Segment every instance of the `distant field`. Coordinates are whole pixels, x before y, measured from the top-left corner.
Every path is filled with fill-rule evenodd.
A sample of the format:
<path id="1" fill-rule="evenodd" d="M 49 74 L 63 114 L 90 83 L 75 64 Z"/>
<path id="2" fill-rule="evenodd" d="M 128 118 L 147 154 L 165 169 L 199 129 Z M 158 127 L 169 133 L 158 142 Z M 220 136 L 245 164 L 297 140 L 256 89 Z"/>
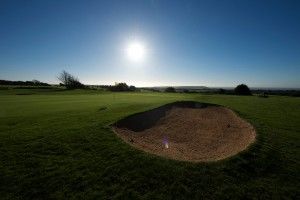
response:
<path id="1" fill-rule="evenodd" d="M 47 89 L 29 89 L 18 89 L 0 90 L 0 198 L 7 199 L 107 199 L 115 198 L 132 199 L 140 198 L 153 199 L 172 199 L 176 198 L 205 199 L 254 199 L 294 199 L 299 198 L 300 179 L 299 175 L 300 169 L 300 97 L 271 96 L 267 98 L 260 98 L 256 96 L 247 97 L 227 95 L 216 95 L 138 92 L 126 93 L 116 93 L 93 90 L 78 90 L 70 91 Z M 134 113 L 157 107 L 163 104 L 179 100 L 191 100 L 218 104 L 226 106 L 232 109 L 255 126 L 258 133 L 257 142 L 246 151 L 226 160 L 216 162 L 195 164 L 170 160 L 148 154 L 132 148 L 116 136 L 111 130 L 109 125 L 117 120 Z"/>

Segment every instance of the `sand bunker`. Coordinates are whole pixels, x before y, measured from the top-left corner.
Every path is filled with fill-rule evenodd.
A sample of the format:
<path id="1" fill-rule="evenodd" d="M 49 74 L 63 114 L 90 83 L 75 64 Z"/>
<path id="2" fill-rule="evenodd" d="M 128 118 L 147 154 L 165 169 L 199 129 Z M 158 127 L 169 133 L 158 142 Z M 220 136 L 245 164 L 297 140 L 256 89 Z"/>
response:
<path id="1" fill-rule="evenodd" d="M 152 110 L 130 116 L 115 123 L 113 126 L 115 133 L 131 145 L 147 152 L 177 160 L 190 161 L 213 161 L 223 159 L 232 156 L 245 149 L 255 140 L 256 133 L 253 126 L 238 116 L 231 110 L 221 106 L 192 102 L 175 102 Z"/>

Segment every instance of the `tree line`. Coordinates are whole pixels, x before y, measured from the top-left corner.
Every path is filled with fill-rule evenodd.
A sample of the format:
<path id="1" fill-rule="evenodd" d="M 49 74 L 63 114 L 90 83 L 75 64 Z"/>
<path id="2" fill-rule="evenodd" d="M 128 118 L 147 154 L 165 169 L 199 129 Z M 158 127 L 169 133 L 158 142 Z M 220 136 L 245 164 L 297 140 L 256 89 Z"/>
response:
<path id="1" fill-rule="evenodd" d="M 90 89 L 90 86 L 86 86 L 80 82 L 78 78 L 67 72 L 64 70 L 56 77 L 60 81 L 59 85 L 64 87 L 67 89 Z M 208 93 L 212 93 L 236 95 L 252 95 L 252 92 L 246 84 L 241 84 L 237 86 L 232 90 L 224 89 L 220 88 L 219 90 L 208 91 Z M 51 86 L 50 84 L 42 82 L 37 80 L 27 81 L 18 81 L 0 80 L 0 85 L 15 86 Z M 275 95 L 300 96 L 299 91 L 295 90 L 267 90 L 269 91 L 261 90 L 254 90 L 254 93 L 259 94 L 260 97 L 268 97 L 268 94 Z M 130 86 L 123 82 L 120 83 L 115 83 L 115 85 L 105 85 L 95 86 L 109 91 L 137 91 L 137 88 L 131 84 Z M 168 87 L 164 89 L 164 92 L 171 93 L 181 92 L 186 93 L 197 93 L 197 91 L 189 90 L 190 89 L 177 90 L 173 87 Z M 153 89 L 149 88 L 146 90 L 155 91 L 160 91 Z"/>
<path id="2" fill-rule="evenodd" d="M 236 86 L 232 92 L 224 89 L 219 89 L 219 91 L 217 91 L 217 93 L 222 94 L 228 94 L 245 95 L 252 95 L 252 93 L 248 86 L 244 84 L 239 84 L 241 85 Z M 167 87 L 164 91 L 168 93 L 173 93 L 177 92 L 175 88 L 173 87 Z M 186 93 L 194 93 L 193 91 L 189 91 L 188 89 L 184 89 L 183 92 Z"/>
<path id="3" fill-rule="evenodd" d="M 57 77 L 60 82 L 61 82 L 60 85 L 63 86 L 64 86 L 68 89 L 82 89 L 87 88 L 85 85 L 80 82 L 78 78 L 63 70 Z M 106 89 L 110 91 L 135 91 L 136 89 L 136 87 L 131 85 L 132 86 L 129 86 L 125 83 L 115 83 L 115 85 L 104 85 L 99 87 Z"/>
<path id="4" fill-rule="evenodd" d="M 51 86 L 47 83 L 44 83 L 37 80 L 27 81 L 14 81 L 4 80 L 0 80 L 0 85 L 15 86 Z"/>

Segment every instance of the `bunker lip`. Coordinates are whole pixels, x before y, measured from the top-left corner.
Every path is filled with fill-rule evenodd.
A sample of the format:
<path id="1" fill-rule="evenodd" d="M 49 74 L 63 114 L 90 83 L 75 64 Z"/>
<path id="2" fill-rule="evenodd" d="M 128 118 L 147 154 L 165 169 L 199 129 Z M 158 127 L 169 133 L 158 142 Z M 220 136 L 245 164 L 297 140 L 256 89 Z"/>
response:
<path id="1" fill-rule="evenodd" d="M 177 160 L 188 161 L 201 162 L 221 160 L 234 155 L 246 149 L 249 145 L 255 141 L 256 132 L 253 126 L 238 116 L 231 110 L 222 106 L 212 104 L 189 101 L 181 101 L 172 103 L 147 111 L 129 116 L 113 124 L 113 129 L 118 136 L 131 145 L 146 152 Z"/>

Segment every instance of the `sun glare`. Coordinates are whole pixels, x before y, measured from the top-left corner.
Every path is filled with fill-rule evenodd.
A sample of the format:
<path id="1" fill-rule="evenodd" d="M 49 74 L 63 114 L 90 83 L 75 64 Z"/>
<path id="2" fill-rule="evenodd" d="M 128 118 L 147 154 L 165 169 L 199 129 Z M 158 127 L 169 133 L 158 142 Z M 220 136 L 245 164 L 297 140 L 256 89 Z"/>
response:
<path id="1" fill-rule="evenodd" d="M 129 59 L 130 60 L 134 62 L 140 62 L 144 60 L 145 59 L 145 55 L 146 51 L 144 45 L 141 43 L 136 41 L 131 43 L 130 43 L 127 48 L 126 51 L 127 56 Z"/>

